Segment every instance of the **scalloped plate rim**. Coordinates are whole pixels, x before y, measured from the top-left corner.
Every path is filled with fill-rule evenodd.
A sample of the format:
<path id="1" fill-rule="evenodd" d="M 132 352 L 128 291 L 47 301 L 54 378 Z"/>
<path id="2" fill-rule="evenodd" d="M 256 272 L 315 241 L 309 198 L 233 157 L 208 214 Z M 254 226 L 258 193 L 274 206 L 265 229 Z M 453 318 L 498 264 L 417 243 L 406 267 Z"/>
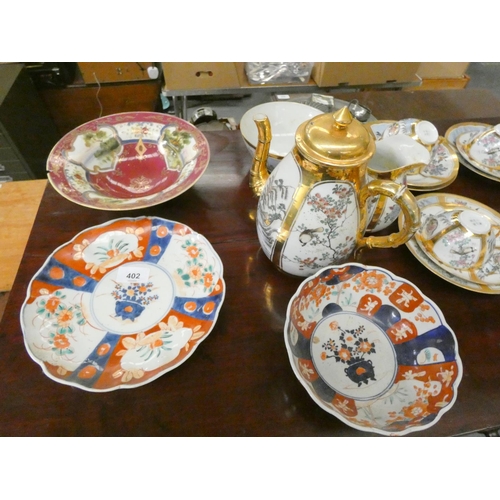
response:
<path id="1" fill-rule="evenodd" d="M 190 227 L 183 223 L 157 216 L 139 216 L 137 217 L 124 217 L 113 219 L 97 225 L 89 227 L 77 233 L 68 241 L 62 244 L 51 252 L 42 265 L 36 272 L 31 279 L 27 287 L 26 296 L 20 309 L 19 316 L 21 327 L 23 334 L 23 341 L 26 350 L 31 359 L 41 368 L 43 373 L 51 380 L 65 386 L 74 387 L 87 392 L 98 393 L 103 393 L 123 389 L 134 389 L 148 384 L 159 378 L 180 366 L 192 356 L 202 342 L 212 333 L 217 321 L 224 302 L 227 288 L 224 278 L 224 268 L 222 260 L 208 239 Z M 161 220 L 180 225 L 192 230 L 190 234 L 198 235 L 202 237 L 208 245 L 220 265 L 220 280 L 223 286 L 223 290 L 220 294 L 220 302 L 216 310 L 213 320 L 207 333 L 198 341 L 184 358 L 167 369 L 158 373 L 144 381 L 133 384 L 120 384 L 108 388 L 98 389 L 91 387 L 87 387 L 79 384 L 55 377 L 48 371 L 44 361 L 35 356 L 27 343 L 26 335 L 24 333 L 25 326 L 24 321 L 24 311 L 30 297 L 32 286 L 39 272 L 47 265 L 50 260 L 56 253 L 75 241 L 89 230 L 104 228 L 113 224 L 118 221 L 131 221 L 133 222 L 154 219 Z M 120 268 L 120 264 L 115 268 Z"/>
<path id="2" fill-rule="evenodd" d="M 137 210 L 155 206 L 164 203 L 181 195 L 195 185 L 206 171 L 210 160 L 210 148 L 207 140 L 203 133 L 192 124 L 181 118 L 171 115 L 153 111 L 129 111 L 106 115 L 86 122 L 76 127 L 62 136 L 59 140 L 52 148 L 47 158 L 46 165 L 47 178 L 51 185 L 57 193 L 69 201 L 84 207 L 100 210 L 116 211 Z M 145 196 L 132 198 L 139 202 L 143 199 L 143 202 L 136 206 L 97 205 L 90 202 L 83 202 L 74 198 L 63 190 L 53 177 L 50 165 L 51 159 L 55 156 L 55 152 L 59 146 L 66 138 L 87 127 L 97 122 L 101 122 L 105 125 L 105 120 L 109 118 L 131 116 L 140 115 L 162 118 L 166 121 L 160 123 L 167 126 L 170 119 L 173 123 L 178 122 L 192 130 L 196 131 L 196 134 L 203 139 L 203 147 L 206 148 L 206 160 L 197 176 L 187 183 L 177 192 L 172 196 L 161 197 L 162 191 Z M 121 198 L 114 198 L 119 201 Z M 153 198 L 153 200 L 148 200 L 148 198 Z M 114 199 L 110 195 L 109 198 Z"/>
<path id="3" fill-rule="evenodd" d="M 291 367 L 297 379 L 306 390 L 311 399 L 321 408 L 347 425 L 357 430 L 367 433 L 374 433 L 385 436 L 403 436 L 413 432 L 423 431 L 435 425 L 454 405 L 458 396 L 458 389 L 463 377 L 463 364 L 459 352 L 458 340 L 455 333 L 446 320 L 441 310 L 434 301 L 421 291 L 421 289 L 405 278 L 397 275 L 385 268 L 378 266 L 364 264 L 357 262 L 349 262 L 342 265 L 332 265 L 321 269 L 313 275 L 302 281 L 289 301 L 286 313 L 286 319 L 284 327 L 284 337 L 285 345 Z M 306 284 L 328 270 L 335 269 L 341 269 L 348 266 L 360 267 L 366 270 L 377 270 L 390 276 L 394 281 L 398 281 L 409 284 L 429 303 L 433 305 L 442 323 L 449 331 L 454 339 L 455 353 L 455 360 L 458 370 L 457 377 L 453 385 L 454 389 L 453 393 L 453 397 L 449 404 L 440 410 L 432 421 L 426 424 L 407 427 L 406 429 L 396 432 L 389 432 L 382 429 L 363 427 L 351 422 L 344 416 L 328 407 L 315 393 L 299 373 L 295 363 L 296 356 L 293 353 L 288 341 L 288 328 L 291 321 L 291 309 L 293 302 L 299 295 Z"/>

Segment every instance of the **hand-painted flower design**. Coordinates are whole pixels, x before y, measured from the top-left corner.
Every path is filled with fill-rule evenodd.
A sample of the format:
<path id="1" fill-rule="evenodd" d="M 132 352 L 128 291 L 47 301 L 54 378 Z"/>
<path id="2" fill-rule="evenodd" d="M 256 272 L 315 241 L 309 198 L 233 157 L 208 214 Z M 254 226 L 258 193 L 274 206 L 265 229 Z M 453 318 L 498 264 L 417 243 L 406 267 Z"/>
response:
<path id="1" fill-rule="evenodd" d="M 58 334 L 52 332 L 49 335 L 48 343 L 52 345 L 52 351 L 60 356 L 69 355 L 74 353 L 73 349 L 71 348 L 71 344 L 67 336 L 68 335 Z"/>
<path id="2" fill-rule="evenodd" d="M 59 307 L 64 307 L 61 302 L 67 297 L 59 290 L 55 291 L 53 294 L 49 294 L 48 290 L 43 289 L 42 292 L 42 296 L 37 305 L 38 305 L 37 314 L 48 318 L 52 317 L 59 309 Z"/>
<path id="3" fill-rule="evenodd" d="M 437 375 L 442 378 L 442 383 L 447 387 L 449 387 L 452 382 L 454 381 L 455 377 L 454 371 L 452 366 L 452 368 L 448 370 L 443 370 L 441 367 L 439 372 Z"/>
<path id="4" fill-rule="evenodd" d="M 117 353 L 118 356 L 124 356 L 129 349 L 138 353 L 140 357 L 147 361 L 154 357 L 160 357 L 164 351 L 170 351 L 172 342 L 173 332 L 184 328 L 183 322 L 179 321 L 176 316 L 170 316 L 167 323 L 163 322 L 158 323 L 160 329 L 146 335 L 144 332 L 140 332 L 135 338 L 131 337 L 126 337 L 121 341 L 125 348 Z"/>
<path id="5" fill-rule="evenodd" d="M 442 143 L 438 143 L 431 151 L 431 156 L 430 160 L 428 164 L 422 171 L 423 174 L 428 176 L 441 177 L 447 175 L 449 168 L 445 161 L 451 156 L 448 150 Z"/>
<path id="6" fill-rule="evenodd" d="M 144 247 L 137 244 L 142 238 L 143 228 L 132 229 L 128 227 L 125 232 L 121 231 L 116 231 L 102 234 L 92 243 L 86 238 L 79 244 L 73 246 L 74 253 L 73 260 L 84 260 L 86 263 L 85 269 L 94 274 L 98 271 L 103 274 L 107 272 L 107 270 L 115 267 L 127 260 L 131 260 L 133 257 L 142 258 Z"/>
<path id="7" fill-rule="evenodd" d="M 350 329 L 346 330 L 342 328 L 335 321 L 331 321 L 330 328 L 334 331 L 339 331 L 338 344 L 331 338 L 323 343 L 321 357 L 322 361 L 333 357 L 337 361 L 348 365 L 345 371 L 350 380 L 357 383 L 359 388 L 363 383 L 367 385 L 369 380 L 375 381 L 375 375 L 374 368 L 371 361 L 364 359 L 365 355 L 369 355 L 376 352 L 374 343 L 370 342 L 367 337 L 363 337 L 365 334 L 365 326 L 361 325 L 354 329 Z"/>
<path id="8" fill-rule="evenodd" d="M 193 333 L 191 337 L 184 347 L 185 352 L 186 351 L 190 351 L 188 350 L 193 347 L 193 346 L 196 342 L 198 340 L 205 335 L 206 331 L 201 329 L 201 325 L 197 325 L 192 331 L 193 331 Z"/>
<path id="9" fill-rule="evenodd" d="M 51 294 L 46 290 L 42 290 L 42 295 L 37 304 L 37 314 L 47 322 L 47 328 L 48 334 L 47 341 L 50 345 L 53 352 L 60 356 L 70 355 L 74 353 L 71 343 L 71 336 L 75 331 L 75 326 L 83 326 L 86 322 L 80 304 L 68 304 L 66 295 L 62 291 L 58 290 Z"/>
<path id="10" fill-rule="evenodd" d="M 168 329 L 166 323 L 160 323 L 160 328 L 157 332 L 146 335 L 143 333 L 138 334 L 134 347 L 141 356 L 147 360 L 154 356 L 160 356 L 162 350 L 171 350 L 170 346 L 172 334 Z"/>
<path id="11" fill-rule="evenodd" d="M 425 401 L 421 399 L 417 399 L 414 403 L 404 408 L 403 409 L 403 415 L 411 420 L 419 419 L 423 418 L 429 414 L 428 409 L 428 405 Z"/>
<path id="12" fill-rule="evenodd" d="M 202 285 L 204 292 L 211 293 L 216 285 L 215 278 L 215 271 L 214 266 L 207 261 L 204 249 L 196 240 L 188 238 L 182 246 L 188 257 L 183 268 L 178 268 L 176 272 L 182 280 L 185 286 L 192 287 Z"/>
<path id="13" fill-rule="evenodd" d="M 304 377 L 309 380 L 310 379 L 314 376 L 315 372 L 314 371 L 308 364 L 299 362 L 299 368 L 302 375 Z"/>
<path id="14" fill-rule="evenodd" d="M 60 306 L 58 309 L 57 314 L 54 315 L 56 319 L 57 323 L 62 331 L 65 332 L 69 328 L 71 323 L 73 319 L 74 314 L 73 307 Z"/>
<path id="15" fill-rule="evenodd" d="M 66 297 L 59 289 L 52 294 L 44 295 L 37 303 L 37 314 L 52 321 L 52 323 L 57 329 L 57 334 L 64 334 L 73 333 L 73 329 L 72 324 L 75 323 L 82 326 L 86 321 L 81 310 L 80 304 L 66 304 L 65 301 Z"/>
<path id="16" fill-rule="evenodd" d="M 371 270 L 369 271 L 364 271 L 358 274 L 353 281 L 353 288 L 356 293 L 362 290 L 366 290 L 372 293 L 376 292 L 380 292 L 387 296 L 392 293 L 396 283 L 388 279 L 383 273 L 379 273 L 375 270 Z"/>
<path id="17" fill-rule="evenodd" d="M 116 316 L 124 320 L 129 320 L 133 321 L 142 314 L 146 307 L 150 303 L 159 299 L 158 295 L 153 293 L 153 285 L 152 281 L 147 283 L 132 283 L 125 286 L 121 283 L 117 283 L 112 293 L 113 298 L 116 300 L 115 307 L 115 312 Z"/>
<path id="18" fill-rule="evenodd" d="M 212 272 L 206 272 L 203 277 L 203 285 L 205 289 L 208 289 L 213 285 L 214 281 L 214 277 Z"/>
<path id="19" fill-rule="evenodd" d="M 197 264 L 194 264 L 188 268 L 188 272 L 189 278 L 190 278 L 196 282 L 200 280 L 203 274 L 203 272 L 201 266 Z"/>
<path id="20" fill-rule="evenodd" d="M 147 123 L 138 123 L 131 125 L 130 129 L 133 134 L 137 137 L 141 137 L 147 135 L 149 132 L 149 128 Z"/>
<path id="21" fill-rule="evenodd" d="M 192 258 L 196 258 L 198 257 L 200 252 L 198 247 L 195 245 L 190 245 L 186 247 L 186 251 L 188 255 Z"/>
<path id="22" fill-rule="evenodd" d="M 338 239 L 344 225 L 353 212 L 353 192 L 350 186 L 339 183 L 332 187 L 331 193 L 323 196 L 319 193 L 309 194 L 306 198 L 306 203 L 311 213 L 316 215 L 321 226 L 312 228 L 308 227 L 304 224 L 300 224 L 296 227 L 299 232 L 299 241 L 302 246 L 317 247 L 324 249 L 323 256 L 306 259 L 296 255 L 293 260 L 299 264 L 300 269 L 308 268 L 315 269 L 323 266 L 325 260 L 330 262 L 341 261 L 348 257 L 353 251 L 356 243 L 353 237 L 349 235 L 339 243 Z M 321 261 L 316 262 L 319 257 Z"/>

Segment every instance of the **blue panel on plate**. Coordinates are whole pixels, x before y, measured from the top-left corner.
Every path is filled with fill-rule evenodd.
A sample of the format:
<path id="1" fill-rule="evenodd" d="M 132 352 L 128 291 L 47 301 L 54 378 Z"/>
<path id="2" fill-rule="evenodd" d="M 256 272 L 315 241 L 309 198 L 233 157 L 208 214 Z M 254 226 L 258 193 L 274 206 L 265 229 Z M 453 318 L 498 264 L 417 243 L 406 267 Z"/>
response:
<path id="1" fill-rule="evenodd" d="M 323 308 L 322 313 L 322 317 L 326 317 L 333 314 L 343 311 L 342 307 L 341 306 L 333 302 L 328 304 Z"/>
<path id="2" fill-rule="evenodd" d="M 36 279 L 52 285 L 84 292 L 92 292 L 97 284 L 97 281 L 86 275 L 82 274 L 63 264 L 56 259 L 51 257 L 46 264 L 35 277 Z M 50 276 L 50 271 L 54 268 L 60 268 L 62 271 L 60 279 L 56 279 Z M 81 278 L 85 280 L 85 284 L 82 286 L 76 286 L 74 283 L 75 278 Z"/>
<path id="3" fill-rule="evenodd" d="M 321 378 L 317 378 L 316 380 L 311 383 L 312 386 L 317 395 L 323 400 L 329 403 L 331 403 L 336 394 L 336 391 L 327 385 Z"/>
<path id="4" fill-rule="evenodd" d="M 329 280 L 324 283 L 330 285 L 335 285 L 341 282 L 347 281 L 348 280 L 357 274 L 365 270 L 364 268 L 352 265 L 346 268 L 344 273 L 335 275 Z M 318 276 L 322 277 L 327 277 L 331 273 L 331 269 L 327 269 Z"/>
<path id="5" fill-rule="evenodd" d="M 388 329 L 396 323 L 401 320 L 401 315 L 399 311 L 394 307 L 386 304 L 381 306 L 377 312 L 373 315 L 372 320 L 386 331 Z"/>
<path id="6" fill-rule="evenodd" d="M 154 218 L 150 221 L 152 222 L 152 226 L 149 244 L 145 252 L 143 260 L 149 262 L 157 263 L 160 259 L 168 246 L 171 240 L 173 229 L 175 225 L 175 222 L 164 220 L 166 219 Z M 160 226 L 164 226 L 168 229 L 168 233 L 164 236 L 158 236 L 157 231 Z M 151 255 L 150 250 L 154 245 L 158 247 L 162 250 L 158 253 L 155 252 L 155 255 Z"/>
<path id="7" fill-rule="evenodd" d="M 219 294 L 211 296 L 198 298 L 188 297 L 175 297 L 172 309 L 188 315 L 194 318 L 206 320 L 214 321 L 223 298 L 223 294 Z M 214 303 L 215 307 L 211 308 L 209 313 L 205 313 L 204 306 L 208 303 Z M 196 303 L 196 308 L 193 310 L 185 307 L 187 303 L 192 303 Z"/>
<path id="8" fill-rule="evenodd" d="M 99 378 L 104 370 L 107 363 L 116 345 L 123 337 L 120 335 L 108 332 L 96 346 L 94 350 L 80 366 L 67 378 L 65 380 L 69 382 L 73 382 L 84 387 L 92 388 L 95 383 Z M 79 376 L 83 370 L 88 367 L 92 367 L 95 368 L 95 374 L 89 378 Z M 108 344 L 105 354 L 99 354 L 100 349 L 104 344 Z"/>
<path id="9" fill-rule="evenodd" d="M 403 343 L 394 345 L 399 365 L 405 365 L 409 366 L 418 364 L 416 358 L 421 351 L 427 348 L 435 348 L 442 352 L 446 362 L 452 361 L 456 359 L 456 342 L 452 333 L 447 327 L 441 325 L 436 328 L 428 332 Z"/>
<path id="10" fill-rule="evenodd" d="M 294 356 L 303 359 L 311 360 L 312 358 L 310 351 L 310 339 L 305 338 L 294 326 L 290 323 L 289 327 L 287 331 L 287 336 L 288 344 Z"/>

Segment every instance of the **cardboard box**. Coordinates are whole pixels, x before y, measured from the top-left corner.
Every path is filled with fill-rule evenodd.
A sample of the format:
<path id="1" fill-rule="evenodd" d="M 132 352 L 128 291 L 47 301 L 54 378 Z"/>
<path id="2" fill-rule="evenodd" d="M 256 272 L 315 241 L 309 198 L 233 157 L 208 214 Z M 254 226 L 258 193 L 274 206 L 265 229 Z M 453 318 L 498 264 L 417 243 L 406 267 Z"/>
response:
<path id="1" fill-rule="evenodd" d="M 422 79 L 458 78 L 463 77 L 470 63 L 466 62 L 421 62 L 417 72 L 418 76 Z"/>
<path id="2" fill-rule="evenodd" d="M 415 63 L 409 62 L 321 62 L 315 64 L 312 71 L 312 77 L 316 84 L 321 87 L 342 86 L 352 86 L 369 85 L 391 83 L 397 82 L 404 83 L 414 82 L 419 80 L 416 73 L 420 65 L 419 61 Z"/>
<path id="3" fill-rule="evenodd" d="M 413 91 L 426 90 L 430 90 L 461 89 L 466 88 L 471 78 L 466 75 L 461 76 L 463 77 L 455 78 L 430 78 L 422 79 L 420 86 L 414 86 L 406 88 L 403 90 Z"/>
<path id="4" fill-rule="evenodd" d="M 243 62 L 235 62 L 234 64 L 236 69 L 237 75 L 239 82 L 240 87 L 246 87 L 250 86 L 250 84 L 246 75 L 245 68 L 245 63 Z"/>
<path id="5" fill-rule="evenodd" d="M 78 66 L 82 75 L 85 84 L 108 83 L 133 81 L 150 80 L 147 69 L 154 64 L 150 62 L 79 62 Z"/>
<path id="6" fill-rule="evenodd" d="M 240 87 L 239 80 L 235 63 L 231 62 L 162 62 L 162 66 L 165 85 L 165 90 L 178 90 L 236 88 Z"/>

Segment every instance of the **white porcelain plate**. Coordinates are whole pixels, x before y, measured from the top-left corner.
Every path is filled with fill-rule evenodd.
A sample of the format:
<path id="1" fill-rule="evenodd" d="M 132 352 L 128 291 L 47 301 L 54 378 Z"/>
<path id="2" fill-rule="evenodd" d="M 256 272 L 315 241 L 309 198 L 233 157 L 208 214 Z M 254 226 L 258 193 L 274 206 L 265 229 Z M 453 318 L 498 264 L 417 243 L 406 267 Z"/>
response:
<path id="1" fill-rule="evenodd" d="M 500 214 L 494 210 L 479 202 L 459 195 L 442 193 L 430 193 L 416 197 L 421 213 L 422 226 L 428 217 L 436 214 L 447 208 L 461 208 L 478 212 L 488 218 L 496 235 L 496 243 L 491 257 L 481 268 L 473 270 L 461 270 L 445 267 L 431 254 L 425 248 L 415 236 L 405 243 L 414 256 L 427 268 L 442 278 L 462 288 L 472 291 L 488 294 L 500 294 Z M 401 215 L 398 222 L 402 228 L 402 220 Z"/>
<path id="2" fill-rule="evenodd" d="M 466 132 L 458 137 L 456 141 L 456 146 L 460 154 L 464 160 L 467 160 L 468 165 L 473 168 L 475 172 L 487 177 L 493 180 L 500 180 L 500 171 L 498 168 L 494 168 L 486 166 L 478 162 L 468 154 L 466 147 L 467 144 L 474 138 L 475 134 L 474 132 Z"/>
<path id="3" fill-rule="evenodd" d="M 289 303 L 285 327 L 285 342 L 293 372 L 314 401 L 323 409 L 356 429 L 386 435 L 401 435 L 425 429 L 435 424 L 454 404 L 462 374 L 462 367 L 455 335 L 446 322 L 440 309 L 413 284 L 382 268 L 350 263 L 343 266 L 333 266 L 325 268 L 303 282 Z"/>
<path id="4" fill-rule="evenodd" d="M 500 125 L 495 126 L 490 128 L 474 137 L 468 149 L 468 154 L 471 159 L 482 166 L 487 168 L 500 169 Z"/>
<path id="5" fill-rule="evenodd" d="M 457 154 L 452 146 L 447 139 L 443 137 L 439 137 L 438 141 L 432 148 L 430 152 L 431 155 L 429 163 L 417 173 L 407 175 L 407 187 L 413 191 L 433 191 L 441 189 L 451 184 L 457 178 L 459 167 L 459 162 Z M 394 121 L 381 120 L 369 123 L 376 140 L 380 140 L 385 131 L 390 127 L 398 123 Z M 408 123 L 409 127 L 417 119 L 407 119 L 400 122 L 404 123 Z"/>
<path id="6" fill-rule="evenodd" d="M 94 392 L 102 392 L 144 385 L 180 365 L 190 357 L 201 341 L 206 338 L 214 326 L 225 295 L 222 262 L 206 238 L 182 224 L 160 218 L 143 217 L 118 219 L 85 230 L 53 252 L 30 282 L 21 313 L 21 323 L 26 347 L 32 359 L 40 365 L 47 376 L 58 382 Z"/>

